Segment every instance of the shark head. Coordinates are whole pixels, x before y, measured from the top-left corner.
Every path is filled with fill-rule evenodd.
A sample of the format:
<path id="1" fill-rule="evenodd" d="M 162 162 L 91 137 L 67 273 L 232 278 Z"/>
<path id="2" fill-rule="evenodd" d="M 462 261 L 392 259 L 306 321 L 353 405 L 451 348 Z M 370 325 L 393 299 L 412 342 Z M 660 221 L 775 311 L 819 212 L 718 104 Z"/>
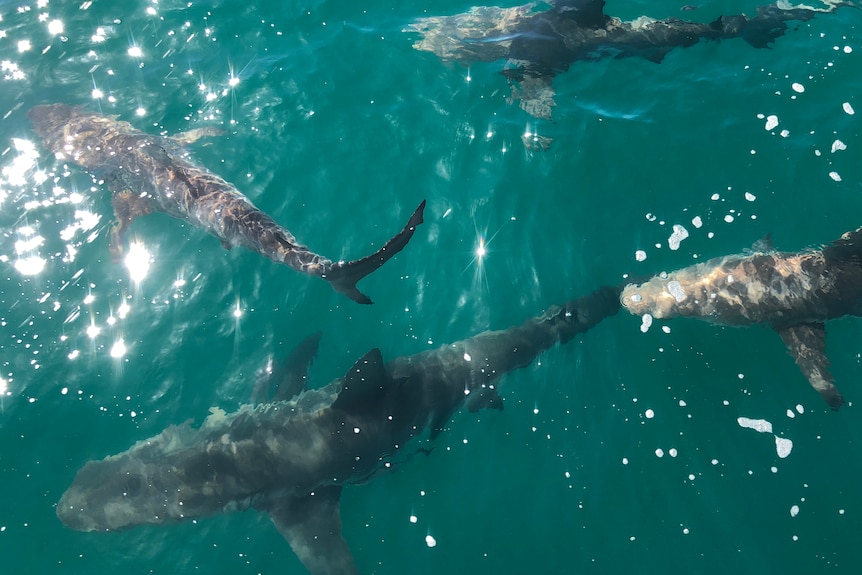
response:
<path id="1" fill-rule="evenodd" d="M 61 498 L 57 506 L 57 516 L 66 526 L 79 531 L 111 531 L 124 529 L 147 523 L 158 524 L 166 522 L 176 506 L 168 504 L 173 494 L 166 493 L 148 477 L 145 464 L 122 454 L 86 464 L 77 474 L 73 483 Z"/>
<path id="2" fill-rule="evenodd" d="M 213 432 L 214 420 L 224 420 L 224 413 L 214 413 L 200 428 L 194 429 L 188 423 L 170 427 L 157 436 L 139 442 L 125 452 L 97 461 L 90 461 L 79 470 L 72 484 L 62 496 L 57 506 L 57 516 L 68 527 L 82 531 L 116 531 L 147 524 L 165 524 L 210 515 L 224 511 L 244 509 L 254 504 L 256 494 L 262 491 L 261 483 L 268 480 L 265 473 L 251 477 L 241 472 L 246 458 L 258 455 L 245 448 L 242 442 L 230 442 L 222 431 Z"/>
<path id="3" fill-rule="evenodd" d="M 685 310 L 691 294 L 687 293 L 686 284 L 677 280 L 669 278 L 665 273 L 661 276 L 657 276 L 642 284 L 638 285 L 631 284 L 625 287 L 621 293 L 620 300 L 623 307 L 633 314 L 638 315 L 649 314 L 658 319 L 673 317 L 679 315 L 686 315 Z"/>

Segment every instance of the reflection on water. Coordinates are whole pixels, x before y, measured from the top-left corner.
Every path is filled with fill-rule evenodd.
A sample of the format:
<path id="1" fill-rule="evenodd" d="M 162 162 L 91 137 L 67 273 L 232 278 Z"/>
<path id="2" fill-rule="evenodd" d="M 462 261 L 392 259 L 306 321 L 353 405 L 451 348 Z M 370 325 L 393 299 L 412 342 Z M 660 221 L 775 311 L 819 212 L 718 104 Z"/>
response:
<path id="1" fill-rule="evenodd" d="M 175 531 L 135 530 L 108 538 L 70 533 L 55 518 L 54 506 L 78 468 L 190 418 L 200 422 L 214 405 L 232 411 L 252 396 L 256 372 L 314 331 L 324 331 L 311 385 L 337 378 L 368 350 L 378 346 L 387 360 L 509 325 L 600 285 L 740 251 L 771 232 L 779 246 L 812 246 L 860 224 L 859 114 L 862 72 L 861 16 L 850 8 L 798 25 L 768 51 L 754 51 L 738 41 L 672 53 L 660 66 L 630 59 L 583 63 L 555 79 L 555 121 L 529 120 L 512 105 L 497 64 L 448 65 L 411 47 L 416 38 L 400 31 L 421 17 L 463 13 L 474 1 L 425 9 L 381 3 L 65 2 L 37 0 L 0 7 L 0 481 L 9 497 L 0 514 L 0 553 L 9 572 L 77 573 L 143 569 L 248 573 L 301 572 L 301 566 L 267 520 L 250 512 L 180 527 Z M 432 454 L 420 454 L 372 482 L 344 491 L 345 527 L 362 572 L 666 572 L 668 556 L 691 572 L 857 571 L 854 536 L 860 531 L 860 425 L 853 409 L 827 414 L 768 330 L 733 330 L 657 320 L 642 333 L 638 319 L 618 316 L 502 383 L 504 411 L 457 415 L 440 435 Z M 55 101 L 121 117 L 150 134 L 171 135 L 215 124 L 229 133 L 188 147 L 201 163 L 231 182 L 301 237 L 320 237 L 322 252 L 347 257 L 402 223 L 401 209 L 429 197 L 426 223 L 407 250 L 368 282 L 377 304 L 362 310 L 250 253 L 224 250 L 214 238 L 157 214 L 134 222 L 123 261 L 112 263 L 108 249 L 113 216 L 105 183 L 41 149 L 25 118 L 30 106 Z M 829 353 L 837 376 L 849 380 L 860 370 L 857 317 L 830 325 Z M 679 3 L 649 5 L 661 19 L 679 15 Z M 704 5 L 684 18 L 707 22 L 719 15 Z M 734 1 L 727 14 L 753 8 Z"/>

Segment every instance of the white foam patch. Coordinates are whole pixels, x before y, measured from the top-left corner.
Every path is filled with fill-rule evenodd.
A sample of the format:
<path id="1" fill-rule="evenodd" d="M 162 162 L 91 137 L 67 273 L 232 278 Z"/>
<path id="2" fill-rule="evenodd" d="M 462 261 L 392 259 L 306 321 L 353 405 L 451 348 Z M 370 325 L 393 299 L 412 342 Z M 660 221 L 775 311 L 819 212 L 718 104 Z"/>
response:
<path id="1" fill-rule="evenodd" d="M 740 417 L 736 420 L 741 427 L 752 429 L 762 433 L 772 433 L 772 424 L 768 420 L 760 419 L 753 419 L 745 417 Z"/>
<path id="2" fill-rule="evenodd" d="M 679 249 L 680 243 L 689 236 L 688 231 L 682 226 L 678 224 L 673 224 L 673 232 L 668 240 L 668 245 L 669 249 L 674 250 Z"/>
<path id="3" fill-rule="evenodd" d="M 670 281 L 667 285 L 667 290 L 674 298 L 678 303 L 684 301 L 687 296 L 685 292 L 681 286 L 680 282 L 676 281 Z"/>
<path id="4" fill-rule="evenodd" d="M 851 115 L 855 114 L 855 111 L 849 102 L 842 103 L 842 107 L 845 113 Z"/>
<path id="5" fill-rule="evenodd" d="M 785 458 L 789 456 L 792 450 L 793 445 L 791 440 L 784 438 L 779 437 L 775 436 L 776 451 L 779 458 Z"/>
<path id="6" fill-rule="evenodd" d="M 647 332 L 652 324 L 653 319 L 650 314 L 644 314 L 642 317 L 642 323 L 640 329 L 643 333 Z"/>
<path id="7" fill-rule="evenodd" d="M 765 129 L 768 131 L 772 130 L 779 125 L 779 120 L 777 115 L 770 115 L 766 117 Z"/>
<path id="8" fill-rule="evenodd" d="M 846 150 L 847 146 L 840 140 L 836 139 L 833 143 L 831 147 L 831 152 L 834 153 L 838 151 L 845 150 Z"/>

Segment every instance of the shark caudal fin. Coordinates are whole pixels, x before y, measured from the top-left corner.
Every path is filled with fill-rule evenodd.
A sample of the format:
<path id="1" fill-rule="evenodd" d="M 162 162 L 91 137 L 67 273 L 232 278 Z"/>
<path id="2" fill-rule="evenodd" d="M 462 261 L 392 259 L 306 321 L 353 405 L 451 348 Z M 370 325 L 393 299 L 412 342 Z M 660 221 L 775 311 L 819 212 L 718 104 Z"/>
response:
<path id="1" fill-rule="evenodd" d="M 426 203 L 424 199 L 414 212 L 404 228 L 387 242 L 382 248 L 373 254 L 358 260 L 336 263 L 321 277 L 331 283 L 335 290 L 346 295 L 355 301 L 362 304 L 369 304 L 373 303 L 370 298 L 360 292 L 355 284 L 364 277 L 375 271 L 405 247 L 415 232 L 415 228 L 423 222 L 423 213 Z"/>

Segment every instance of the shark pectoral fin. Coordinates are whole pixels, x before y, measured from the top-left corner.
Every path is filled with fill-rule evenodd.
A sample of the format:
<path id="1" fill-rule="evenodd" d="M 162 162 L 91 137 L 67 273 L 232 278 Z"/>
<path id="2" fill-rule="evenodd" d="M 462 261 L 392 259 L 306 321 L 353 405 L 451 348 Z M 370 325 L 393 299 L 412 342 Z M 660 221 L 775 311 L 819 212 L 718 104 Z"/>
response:
<path id="1" fill-rule="evenodd" d="M 519 101 L 519 107 L 532 116 L 541 119 L 551 119 L 553 109 L 556 105 L 554 99 L 555 91 L 552 85 L 553 75 L 544 74 L 538 75 L 522 71 L 520 77 L 514 70 L 512 74 L 504 74 L 508 77 L 512 93 L 508 103 Z"/>
<path id="2" fill-rule="evenodd" d="M 317 332 L 307 337 L 294 348 L 284 363 L 278 366 L 278 370 L 273 372 L 274 377 L 275 389 L 273 396 L 273 401 L 287 401 L 307 389 L 307 375 L 308 369 L 316 357 L 322 333 Z"/>
<path id="3" fill-rule="evenodd" d="M 109 189 L 113 192 L 111 201 L 115 216 L 116 222 L 111 231 L 109 249 L 113 262 L 118 263 L 122 255 L 125 233 L 135 218 L 151 213 L 152 209 L 146 200 L 124 188 L 117 181 L 107 180 Z"/>
<path id="4" fill-rule="evenodd" d="M 287 497 L 280 500 L 266 508 L 277 529 L 288 542 L 296 555 L 312 575 L 358 575 L 358 571 L 351 553 L 342 535 L 342 526 L 340 514 L 340 502 L 341 486 L 332 486 L 320 487 L 310 494 L 303 497 Z"/>
<path id="5" fill-rule="evenodd" d="M 823 323 L 808 323 L 787 327 L 777 331 L 797 364 L 810 383 L 833 409 L 837 409 L 845 402 L 834 384 L 834 379 L 829 370 L 829 362 L 825 354 L 825 327 Z"/>
<path id="6" fill-rule="evenodd" d="M 373 303 L 370 298 L 360 292 L 355 284 L 366 276 L 375 271 L 405 247 L 413 235 L 417 226 L 423 223 L 423 214 L 426 203 L 424 199 L 411 216 L 404 228 L 397 234 L 388 240 L 381 249 L 373 254 L 357 260 L 334 264 L 323 276 L 337 292 L 342 293 L 361 304 L 369 304 Z"/>
<path id="7" fill-rule="evenodd" d="M 221 136 L 225 134 L 224 130 L 212 127 L 202 127 L 179 133 L 170 138 L 180 144 L 187 144 L 192 143 L 202 138 L 207 137 Z"/>
<path id="8" fill-rule="evenodd" d="M 469 412 L 474 413 L 484 408 L 489 408 L 499 410 L 503 410 L 503 402 L 499 395 L 495 387 L 486 386 L 473 391 L 466 400 L 465 405 Z"/>
<path id="9" fill-rule="evenodd" d="M 376 403 L 387 391 L 393 381 L 387 372 L 384 366 L 381 352 L 377 347 L 368 352 L 344 375 L 342 387 L 331 407 L 352 413 L 361 410 L 367 405 Z"/>
<path id="10" fill-rule="evenodd" d="M 762 238 L 758 240 L 753 243 L 751 248 L 751 252 L 770 252 L 774 251 L 774 247 L 772 239 L 771 234 L 768 233 Z"/>

